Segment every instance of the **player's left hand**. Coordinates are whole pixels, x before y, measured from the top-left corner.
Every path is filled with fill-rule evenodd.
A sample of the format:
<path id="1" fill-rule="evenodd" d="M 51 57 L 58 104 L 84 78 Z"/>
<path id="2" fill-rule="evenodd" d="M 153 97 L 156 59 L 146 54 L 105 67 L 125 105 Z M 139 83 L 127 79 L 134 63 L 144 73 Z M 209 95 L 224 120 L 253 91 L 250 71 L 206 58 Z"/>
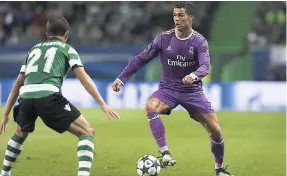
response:
<path id="1" fill-rule="evenodd" d="M 101 108 L 103 112 L 107 114 L 108 118 L 110 119 L 114 118 L 115 119 L 120 119 L 120 116 L 114 111 L 106 104 L 102 104 L 104 105 L 101 105 Z"/>
<path id="2" fill-rule="evenodd" d="M 2 120 L 0 124 L 0 136 L 4 131 L 5 133 L 6 127 L 6 125 L 9 120 L 9 116 L 8 115 L 4 115 Z"/>
<path id="3" fill-rule="evenodd" d="M 190 75 L 186 75 L 182 80 L 184 84 L 191 84 L 195 81 L 197 81 L 197 76 L 194 74 L 188 74 Z"/>

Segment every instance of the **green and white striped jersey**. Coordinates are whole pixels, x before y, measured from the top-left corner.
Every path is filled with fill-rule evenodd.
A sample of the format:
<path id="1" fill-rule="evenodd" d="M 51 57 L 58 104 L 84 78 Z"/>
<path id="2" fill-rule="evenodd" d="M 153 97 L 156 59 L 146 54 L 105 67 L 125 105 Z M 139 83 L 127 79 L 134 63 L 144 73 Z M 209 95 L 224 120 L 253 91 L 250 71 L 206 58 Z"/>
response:
<path id="1" fill-rule="evenodd" d="M 78 67 L 83 65 L 77 52 L 73 47 L 68 44 L 61 41 L 56 38 L 53 38 L 49 40 L 41 43 L 36 44 L 28 53 L 24 62 L 21 68 L 20 73 L 25 74 L 24 85 L 20 89 L 19 97 L 26 98 L 38 98 L 45 97 L 57 92 L 61 93 L 61 87 L 64 80 L 70 68 Z"/>

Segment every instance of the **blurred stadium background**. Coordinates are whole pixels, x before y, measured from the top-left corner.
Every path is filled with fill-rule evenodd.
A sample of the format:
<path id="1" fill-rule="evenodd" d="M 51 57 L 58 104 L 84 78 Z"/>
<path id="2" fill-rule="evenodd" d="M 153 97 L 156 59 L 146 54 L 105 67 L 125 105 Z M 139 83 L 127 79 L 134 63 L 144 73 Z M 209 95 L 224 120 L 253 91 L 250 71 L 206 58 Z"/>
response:
<path id="1" fill-rule="evenodd" d="M 127 2 L 0 2 L 0 40 L 1 44 L 0 51 L 0 79 L 10 79 L 16 76 L 25 55 L 29 48 L 34 44 L 45 39 L 45 30 L 44 26 L 48 18 L 55 15 L 63 15 L 69 20 L 71 27 L 69 42 L 77 49 L 88 73 L 97 80 L 105 80 L 98 85 L 106 99 L 111 103 L 120 108 L 141 108 L 148 95 L 158 87 L 154 86 L 141 87 L 147 84 L 130 84 L 121 96 L 114 94 L 107 89 L 108 82 L 115 79 L 133 56 L 143 49 L 161 31 L 173 28 L 172 14 L 173 2 Z M 196 18 L 194 24 L 194 28 L 203 34 L 209 41 L 212 66 L 212 73 L 203 80 L 207 83 L 205 90 L 212 100 L 217 110 L 225 109 L 238 110 L 285 110 L 286 106 L 285 98 L 286 64 L 286 2 L 209 2 L 193 2 L 196 6 Z M 134 76 L 131 81 L 138 81 L 142 83 L 146 81 L 156 81 L 160 79 L 161 69 L 159 63 L 156 59 Z M 89 98 L 81 100 L 72 92 L 76 90 L 67 89 L 66 96 L 79 105 L 90 108 L 95 103 Z M 2 80 L 1 103 L 6 101 L 10 87 L 9 82 Z M 66 78 L 74 78 L 73 72 Z M 274 101 L 275 94 L 278 93 L 278 98 Z M 77 94 L 86 94 L 80 90 Z M 74 84 L 74 80 L 66 84 Z M 237 92 L 236 87 L 241 87 Z M 244 93 L 244 98 L 240 95 Z"/>
<path id="2" fill-rule="evenodd" d="M 68 42 L 77 49 L 87 71 L 93 78 L 104 98 L 112 106 L 119 109 L 122 117 L 122 124 L 110 123 L 92 117 L 104 115 L 96 109 L 81 109 L 95 127 L 98 136 L 97 141 L 99 148 L 95 162 L 100 176 L 131 176 L 135 174 L 134 164 L 142 153 L 157 151 L 147 126 L 143 109 L 146 100 L 157 87 L 161 72 L 161 66 L 156 59 L 137 73 L 124 88 L 120 94 L 112 92 L 110 85 L 134 55 L 141 51 L 161 31 L 173 28 L 172 11 L 174 2 L 83 2 L 5 2 L 1 1 L 0 7 L 0 104 L 4 106 L 16 76 L 27 52 L 33 45 L 45 39 L 45 22 L 53 15 L 64 15 L 70 23 L 70 37 Z M 285 121 L 286 111 L 286 2 L 233 2 L 229 1 L 215 2 L 204 2 L 196 1 L 196 18 L 194 22 L 194 29 L 203 34 L 209 40 L 212 69 L 211 74 L 204 79 L 204 90 L 215 108 L 218 112 L 227 141 L 227 161 L 232 164 L 236 175 L 244 175 L 277 176 L 286 175 L 285 145 L 286 141 Z M 209 148 L 205 132 L 198 126 L 191 124 L 185 113 L 178 111 L 171 115 L 178 120 L 168 118 L 164 119 L 167 125 L 170 145 L 175 149 L 175 154 L 181 165 L 163 175 L 193 175 L 212 175 L 212 156 L 207 152 Z M 16 167 L 16 175 L 67 175 L 72 175 L 76 170 L 76 161 L 68 156 L 75 150 L 70 143 L 61 144 L 61 138 L 46 128 L 39 121 L 38 133 L 32 137 L 33 141 Z M 81 84 L 75 78 L 74 74 L 70 72 L 63 86 L 63 93 L 72 102 L 80 108 L 92 108 L 97 107 L 97 103 L 87 94 Z M 43 151 L 37 151 L 32 148 L 43 143 L 48 145 L 43 148 L 47 155 L 45 162 L 52 164 L 49 171 L 43 167 L 37 169 L 20 161 L 27 159 L 27 163 L 37 164 Z M 0 142 L 0 152 L 4 152 L 3 144 L 5 145 L 14 129 L 9 129 Z M 57 152 L 67 155 L 67 161 L 59 162 L 62 158 L 56 156 Z M 185 157 L 182 151 L 188 151 L 192 153 L 193 161 Z M 183 132 L 182 127 L 186 124 L 190 125 L 191 132 Z M 50 143 L 56 143 L 66 150 L 54 147 L 52 152 Z M 53 168 L 53 164 L 61 163 L 61 169 Z M 187 138 L 191 138 L 190 143 L 198 145 L 186 145 Z M 117 135 L 111 130 L 106 134 L 107 129 L 116 129 Z M 130 151 L 131 155 L 125 155 L 126 151 Z M 67 140 L 75 140 L 70 137 L 66 137 Z M 132 141 L 134 146 L 127 145 Z M 194 170 L 189 170 L 190 164 Z M 69 167 L 75 165 L 74 170 Z M 135 115 L 143 118 L 134 118 Z M 48 157 L 55 156 L 54 160 Z M 113 148 L 117 142 L 116 150 Z M 182 135 L 179 139 L 177 134 Z"/>

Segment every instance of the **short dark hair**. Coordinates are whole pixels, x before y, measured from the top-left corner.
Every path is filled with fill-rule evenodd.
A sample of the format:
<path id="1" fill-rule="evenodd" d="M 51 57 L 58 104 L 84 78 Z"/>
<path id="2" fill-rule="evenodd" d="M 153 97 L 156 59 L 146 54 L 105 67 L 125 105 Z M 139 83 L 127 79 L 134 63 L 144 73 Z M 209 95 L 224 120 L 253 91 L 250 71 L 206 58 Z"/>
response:
<path id="1" fill-rule="evenodd" d="M 186 13 L 190 15 L 194 15 L 194 6 L 191 2 L 179 1 L 181 2 L 176 2 L 174 9 L 175 8 L 184 8 Z"/>
<path id="2" fill-rule="evenodd" d="M 46 25 L 46 31 L 49 35 L 56 36 L 64 36 L 65 34 L 69 29 L 69 25 L 68 21 L 63 17 L 62 16 L 58 17 L 54 17 L 48 20 L 47 24 Z"/>

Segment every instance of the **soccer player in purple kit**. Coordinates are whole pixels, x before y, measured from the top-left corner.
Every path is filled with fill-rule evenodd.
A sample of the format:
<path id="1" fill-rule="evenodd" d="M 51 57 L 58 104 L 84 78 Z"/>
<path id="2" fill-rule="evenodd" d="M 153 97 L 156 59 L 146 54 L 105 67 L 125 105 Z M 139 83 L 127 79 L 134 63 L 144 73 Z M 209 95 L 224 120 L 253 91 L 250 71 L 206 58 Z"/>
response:
<path id="1" fill-rule="evenodd" d="M 158 35 L 141 53 L 134 57 L 117 78 L 112 85 L 113 90 L 117 92 L 120 91 L 120 87 L 126 83 L 130 77 L 146 64 L 159 54 L 162 66 L 162 74 L 159 89 L 152 94 L 146 104 L 146 111 L 151 131 L 154 138 L 161 151 L 162 159 L 162 167 L 176 164 L 176 161 L 171 154 L 168 148 L 165 135 L 165 128 L 160 118 L 160 114 L 165 114 L 169 115 L 173 109 L 179 105 L 183 106 L 189 113 L 190 117 L 200 123 L 210 135 L 211 150 L 214 156 L 215 162 L 215 168 L 216 176 L 232 176 L 223 166 L 224 150 L 224 142 L 216 114 L 212 108 L 210 103 L 203 92 L 201 79 L 209 73 L 210 69 L 210 59 L 207 40 L 199 33 L 192 29 L 192 23 L 194 16 L 192 4 L 187 2 L 177 2 L 174 8 L 173 17 L 175 25 L 175 29 L 164 32 Z"/>

